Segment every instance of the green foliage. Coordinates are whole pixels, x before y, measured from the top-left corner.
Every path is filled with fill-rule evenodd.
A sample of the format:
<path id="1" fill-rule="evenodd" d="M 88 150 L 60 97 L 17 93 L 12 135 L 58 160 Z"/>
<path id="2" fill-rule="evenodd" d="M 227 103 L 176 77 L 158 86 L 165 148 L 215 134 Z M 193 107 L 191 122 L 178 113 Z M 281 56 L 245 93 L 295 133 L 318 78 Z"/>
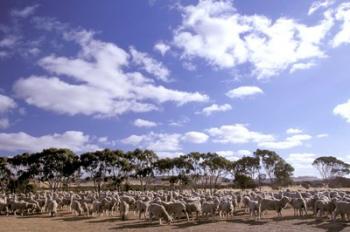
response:
<path id="1" fill-rule="evenodd" d="M 237 173 L 236 172 L 234 179 L 234 184 L 238 187 L 242 189 L 255 188 L 256 188 L 256 185 L 253 179 L 249 176 L 243 174 Z"/>
<path id="2" fill-rule="evenodd" d="M 337 159 L 336 157 L 330 156 L 321 156 L 323 157 L 319 157 L 314 160 L 312 165 L 318 170 L 323 179 L 328 179 L 335 176 L 341 177 L 350 173 L 350 165 L 341 160 Z"/>

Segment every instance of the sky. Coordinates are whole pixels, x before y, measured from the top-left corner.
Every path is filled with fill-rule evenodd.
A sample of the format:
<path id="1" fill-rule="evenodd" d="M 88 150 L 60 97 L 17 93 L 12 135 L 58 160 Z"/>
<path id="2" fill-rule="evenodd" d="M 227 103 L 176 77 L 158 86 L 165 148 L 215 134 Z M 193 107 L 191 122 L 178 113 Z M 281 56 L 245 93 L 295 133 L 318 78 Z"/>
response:
<path id="1" fill-rule="evenodd" d="M 250 155 L 257 149 L 267 149 L 275 151 L 295 167 L 295 176 L 318 175 L 310 163 L 319 156 L 331 155 L 350 163 L 350 150 L 348 139 L 350 135 L 350 1 L 326 0 L 319 1 L 301 0 L 234 0 L 203 0 L 163 1 L 159 0 L 83 1 L 18 1 L 0 0 L 0 155 L 11 156 L 24 152 L 36 152 L 49 147 L 63 147 L 71 149 L 79 154 L 104 148 L 130 150 L 137 148 L 152 149 L 161 157 L 173 157 L 194 151 L 203 152 L 216 152 L 231 160 Z"/>

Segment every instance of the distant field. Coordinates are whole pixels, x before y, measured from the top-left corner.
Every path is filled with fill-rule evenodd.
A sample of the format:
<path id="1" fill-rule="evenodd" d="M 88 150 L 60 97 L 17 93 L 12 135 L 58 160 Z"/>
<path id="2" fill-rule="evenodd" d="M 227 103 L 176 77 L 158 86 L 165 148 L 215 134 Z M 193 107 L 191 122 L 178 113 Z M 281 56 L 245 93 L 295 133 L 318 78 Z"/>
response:
<path id="1" fill-rule="evenodd" d="M 130 219 L 126 221 L 121 221 L 119 217 L 108 217 L 104 216 L 98 217 L 80 217 L 72 216 L 67 213 L 62 213 L 57 217 L 49 217 L 46 215 L 30 216 L 26 217 L 0 216 L 0 232 L 45 232 L 49 231 L 60 232 L 86 232 L 109 231 L 149 231 L 160 232 L 173 230 L 178 231 L 204 232 L 211 231 L 234 231 L 239 232 L 243 231 L 260 232 L 276 232 L 285 231 L 289 232 L 296 231 L 300 232 L 305 231 L 325 231 L 329 232 L 344 231 L 350 231 L 350 223 L 344 223 L 340 222 L 332 223 L 328 219 L 316 220 L 310 216 L 301 218 L 294 217 L 291 209 L 283 211 L 284 218 L 280 219 L 275 219 L 270 217 L 275 217 L 275 212 L 268 212 L 265 219 L 258 221 L 250 220 L 247 215 L 243 215 L 242 212 L 238 212 L 236 216 L 231 217 L 227 220 L 220 220 L 219 218 L 207 219 L 202 218 L 199 222 L 192 222 L 183 221 L 177 222 L 171 225 L 165 225 L 159 226 L 155 220 L 153 223 L 138 220 L 131 212 Z"/>

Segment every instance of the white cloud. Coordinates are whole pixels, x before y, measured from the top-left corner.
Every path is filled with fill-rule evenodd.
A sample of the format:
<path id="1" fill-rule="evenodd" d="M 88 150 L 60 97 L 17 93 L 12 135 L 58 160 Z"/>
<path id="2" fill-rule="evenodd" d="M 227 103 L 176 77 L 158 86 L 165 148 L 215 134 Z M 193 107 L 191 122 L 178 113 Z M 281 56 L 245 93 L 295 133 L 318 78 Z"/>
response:
<path id="1" fill-rule="evenodd" d="M 295 128 L 290 128 L 286 130 L 286 133 L 289 134 L 299 134 L 303 132 L 301 129 Z"/>
<path id="2" fill-rule="evenodd" d="M 153 151 L 160 152 L 169 152 L 180 151 L 181 149 L 180 141 L 181 139 L 181 134 L 177 134 L 159 133 L 150 132 L 150 133 L 142 135 L 132 135 L 126 138 L 121 140 L 122 143 L 127 144 L 141 148 L 155 150 Z"/>
<path id="3" fill-rule="evenodd" d="M 305 134 L 297 134 L 286 138 L 285 140 L 277 141 L 278 140 L 263 142 L 258 143 L 258 146 L 263 148 L 272 149 L 288 149 L 300 146 L 302 146 L 304 141 L 310 140 L 312 137 L 312 136 Z"/>
<path id="4" fill-rule="evenodd" d="M 350 122 L 350 98 L 347 102 L 337 105 L 333 110 L 333 114 L 340 116 L 345 119 L 349 124 Z"/>
<path id="5" fill-rule="evenodd" d="M 350 43 L 350 2 L 347 2 L 342 4 L 337 8 L 335 16 L 336 20 L 340 21 L 342 22 L 341 29 L 334 37 L 332 42 L 332 46 L 335 47 L 337 47 L 341 45 L 346 43 Z"/>
<path id="6" fill-rule="evenodd" d="M 192 131 L 188 132 L 182 137 L 182 141 L 183 140 L 187 142 L 199 144 L 204 143 L 208 140 L 209 136 L 204 133 L 200 132 Z"/>
<path id="7" fill-rule="evenodd" d="M 147 134 L 135 135 L 131 135 L 121 140 L 122 143 L 145 149 L 149 149 L 153 150 L 157 152 L 178 152 L 182 150 L 181 142 L 198 143 L 203 143 L 207 141 L 208 137 L 206 134 L 199 132 L 191 131 L 184 134 L 176 133 L 159 133 L 151 132 Z"/>
<path id="8" fill-rule="evenodd" d="M 274 137 L 272 135 L 268 134 L 264 134 L 259 132 L 251 131 L 243 124 L 233 124 L 231 125 L 224 125 L 220 127 L 216 128 L 211 128 L 206 131 L 210 134 L 209 135 L 213 137 L 213 142 L 217 143 L 221 143 L 225 144 L 230 143 L 236 144 L 253 142 L 258 143 L 266 142 L 270 141 L 274 141 Z"/>
<path id="9" fill-rule="evenodd" d="M 212 113 L 219 112 L 225 112 L 231 110 L 232 108 L 230 104 L 216 105 L 218 104 L 213 104 L 209 106 L 202 109 L 202 111 L 196 113 L 199 114 L 203 114 L 207 116 L 211 115 Z"/>
<path id="10" fill-rule="evenodd" d="M 263 90 L 258 87 L 254 86 L 242 86 L 231 90 L 226 93 L 226 97 L 227 96 L 231 98 L 243 98 L 249 96 L 260 94 L 263 94 Z"/>
<path id="11" fill-rule="evenodd" d="M 229 160 L 234 161 L 235 161 L 243 157 L 244 156 L 250 156 L 252 154 L 249 150 L 245 150 L 231 151 L 226 150 L 222 151 L 217 151 L 216 153 L 224 157 Z"/>
<path id="12" fill-rule="evenodd" d="M 308 15 L 311 15 L 317 11 L 322 8 L 327 8 L 332 5 L 337 1 L 334 0 L 317 0 L 313 2 L 310 7 L 308 13 Z"/>
<path id="13" fill-rule="evenodd" d="M 137 119 L 134 121 L 134 125 L 137 127 L 147 127 L 145 128 L 153 127 L 157 126 L 157 123 L 152 121 L 141 119 Z"/>
<path id="14" fill-rule="evenodd" d="M 75 41 L 80 45 L 81 49 L 76 57 L 59 57 L 55 55 L 51 55 L 44 57 L 39 61 L 39 65 L 51 74 L 59 76 L 32 76 L 18 80 L 14 85 L 14 90 L 18 97 L 22 98 L 29 104 L 48 110 L 64 114 L 74 115 L 79 114 L 90 115 L 102 117 L 116 116 L 128 112 L 146 112 L 159 109 L 158 104 L 166 102 L 175 102 L 178 106 L 191 102 L 204 102 L 209 100 L 208 96 L 197 92 L 185 92 L 166 88 L 160 85 L 155 85 L 152 79 L 147 78 L 138 72 L 125 72 L 124 68 L 130 64 L 130 55 L 125 51 L 112 43 L 105 42 L 95 39 L 92 32 L 84 31 L 71 31 L 64 34 L 66 39 Z"/>
<path id="15" fill-rule="evenodd" d="M 286 159 L 286 161 L 296 168 L 312 168 L 312 164 L 314 160 L 318 157 L 316 154 L 310 153 L 291 153 Z"/>
<path id="16" fill-rule="evenodd" d="M 11 11 L 11 15 L 17 17 L 25 18 L 35 13 L 36 9 L 40 6 L 37 4 L 36 4 L 32 6 L 28 6 L 24 8 L 19 10 L 20 9 L 16 9 Z"/>
<path id="17" fill-rule="evenodd" d="M 130 47 L 130 55 L 131 53 L 133 63 L 134 63 L 139 66 L 147 72 L 152 75 L 156 78 L 163 81 L 169 81 L 169 79 L 170 71 L 160 62 L 154 59 L 147 54 L 136 50 L 134 47 Z"/>
<path id="18" fill-rule="evenodd" d="M 258 147 L 270 149 L 287 149 L 303 145 L 303 142 L 311 139 L 312 136 L 305 134 L 295 134 L 286 138 L 287 139 L 281 141 L 277 140 L 275 136 L 268 134 L 263 133 L 249 130 L 246 125 L 242 124 L 234 124 L 230 125 L 224 125 L 220 127 L 215 128 L 211 128 L 207 130 L 208 134 L 211 136 L 214 143 L 233 144 L 256 143 Z"/>
<path id="19" fill-rule="evenodd" d="M 17 107 L 16 103 L 15 102 L 12 98 L 0 94 L 0 113 L 4 113 Z"/>
<path id="20" fill-rule="evenodd" d="M 290 73 L 293 73 L 297 71 L 302 70 L 308 69 L 316 65 L 314 62 L 308 62 L 306 63 L 299 63 L 293 64 L 290 70 Z"/>
<path id="21" fill-rule="evenodd" d="M 207 61 L 211 65 L 217 68 L 223 69 L 232 68 L 244 64 L 253 64 L 253 73 L 258 79 L 267 78 L 278 74 L 285 70 L 289 70 L 294 64 L 303 63 L 307 63 L 312 60 L 325 57 L 325 55 L 321 48 L 322 42 L 333 25 L 333 19 L 329 13 L 324 14 L 324 19 L 317 24 L 312 26 L 300 23 L 295 20 L 289 18 L 283 17 L 273 20 L 267 17 L 260 15 L 247 15 L 239 14 L 234 7 L 232 1 L 226 0 L 220 1 L 205 0 L 199 1 L 197 5 L 189 5 L 180 7 L 182 13 L 183 19 L 182 23 L 174 32 L 173 44 L 182 51 L 182 60 L 191 60 L 194 58 L 201 58 Z"/>
<path id="22" fill-rule="evenodd" d="M 169 122 L 169 126 L 180 127 L 189 122 L 190 122 L 190 119 L 186 116 L 181 117 L 180 119 L 176 120 L 170 120 Z"/>
<path id="23" fill-rule="evenodd" d="M 162 55 L 164 56 L 166 53 L 170 48 L 171 47 L 163 42 L 159 42 L 154 45 L 154 50 L 159 51 L 161 54 Z"/>
<path id="24" fill-rule="evenodd" d="M 326 133 L 322 133 L 315 136 L 318 138 L 324 138 L 330 136 Z"/>
<path id="25" fill-rule="evenodd" d="M 0 48 L 13 48 L 15 46 L 19 39 L 18 37 L 13 35 L 10 35 L 6 37 L 1 40 L 0 41 Z"/>
<path id="26" fill-rule="evenodd" d="M 23 132 L 13 133 L 0 133 L 0 150 L 16 152 L 15 151 L 35 152 L 40 151 L 43 149 L 52 147 L 59 148 L 68 148 L 74 151 L 79 152 L 90 150 L 95 150 L 100 149 L 95 145 L 91 143 L 90 136 L 83 133 L 79 131 L 67 131 L 61 134 L 57 133 L 36 137 Z"/>
<path id="27" fill-rule="evenodd" d="M 10 125 L 9 119 L 7 118 L 0 118 L 0 129 L 5 129 L 9 127 Z"/>

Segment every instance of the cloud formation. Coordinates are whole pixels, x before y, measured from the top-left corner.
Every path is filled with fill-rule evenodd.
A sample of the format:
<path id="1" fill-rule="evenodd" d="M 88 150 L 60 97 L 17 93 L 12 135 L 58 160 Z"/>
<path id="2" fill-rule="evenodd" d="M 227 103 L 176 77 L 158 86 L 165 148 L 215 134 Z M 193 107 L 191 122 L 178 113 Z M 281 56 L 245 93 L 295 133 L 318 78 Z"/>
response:
<path id="1" fill-rule="evenodd" d="M 39 65 L 50 74 L 46 76 L 32 76 L 18 80 L 14 85 L 14 90 L 17 96 L 23 99 L 29 104 L 58 113 L 72 115 L 81 114 L 102 117 L 107 117 L 119 115 L 128 112 L 146 112 L 159 109 L 159 104 L 166 102 L 174 102 L 179 106 L 191 102 L 206 102 L 209 98 L 207 95 L 196 92 L 186 92 L 167 88 L 163 86 L 154 84 L 154 80 L 146 77 L 139 72 L 125 72 L 124 68 L 130 64 L 130 54 L 116 45 L 115 44 L 95 39 L 93 32 L 81 30 L 83 31 L 70 31 L 64 34 L 67 41 L 74 41 L 80 46 L 80 50 L 77 56 L 73 57 L 68 57 L 52 55 L 44 57 L 39 60 Z M 151 58 L 142 53 L 140 64 L 144 65 L 148 65 Z M 136 55 L 140 55 L 135 49 Z M 151 69 L 147 71 L 155 72 Z"/>
<path id="2" fill-rule="evenodd" d="M 99 147 L 91 143 L 91 136 L 87 135 L 80 131 L 67 131 L 61 134 L 59 133 L 50 134 L 37 137 L 31 135 L 24 132 L 12 133 L 0 133 L 0 150 L 13 152 L 17 151 L 28 152 L 37 152 L 47 148 L 53 147 L 58 148 L 68 148 L 76 152 L 81 152 L 91 150 L 98 150 Z"/>
<path id="3" fill-rule="evenodd" d="M 227 96 L 234 99 L 235 98 L 244 98 L 250 96 L 256 95 L 259 94 L 263 94 L 263 90 L 256 86 L 242 86 L 231 90 L 226 93 L 226 97 Z"/>
<path id="4" fill-rule="evenodd" d="M 292 18 L 282 17 L 274 20 L 262 15 L 244 15 L 239 13 L 234 7 L 232 1 L 226 0 L 221 1 L 207 0 L 203 0 L 194 5 L 188 5 L 179 7 L 183 17 L 181 25 L 174 32 L 173 43 L 181 52 L 181 58 L 184 60 L 191 60 L 194 58 L 201 58 L 207 61 L 208 64 L 216 68 L 223 69 L 233 68 L 243 64 L 249 64 L 253 66 L 253 70 L 252 74 L 258 79 L 269 78 L 278 74 L 285 70 L 293 70 L 313 67 L 310 65 L 304 65 L 326 56 L 322 48 L 326 36 L 333 26 L 335 22 L 331 11 L 324 12 L 323 19 L 316 24 L 311 26 L 298 22 Z M 339 13 L 338 18 L 344 18 L 345 14 Z"/>

